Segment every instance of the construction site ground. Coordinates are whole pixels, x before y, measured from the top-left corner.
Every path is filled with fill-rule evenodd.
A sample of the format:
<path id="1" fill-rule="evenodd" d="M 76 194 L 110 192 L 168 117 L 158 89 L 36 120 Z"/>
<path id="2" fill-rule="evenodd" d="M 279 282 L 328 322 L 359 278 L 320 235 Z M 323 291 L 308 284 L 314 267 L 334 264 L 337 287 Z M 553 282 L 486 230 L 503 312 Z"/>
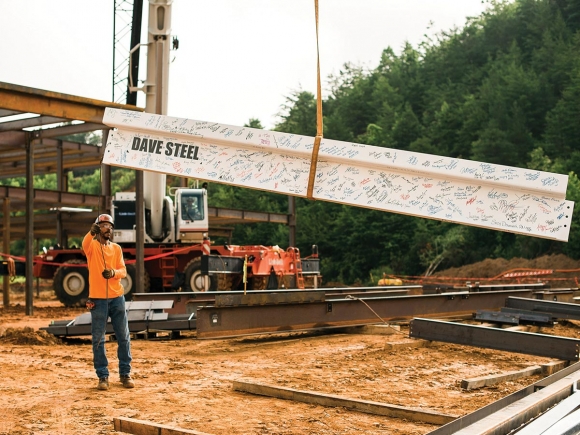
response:
<path id="1" fill-rule="evenodd" d="M 117 434 L 113 426 L 114 417 L 129 418 L 213 434 L 426 434 L 439 426 L 420 422 L 248 394 L 232 390 L 232 381 L 246 381 L 432 411 L 437 413 L 462 416 L 541 379 L 542 375 L 530 376 L 475 390 L 462 390 L 460 383 L 464 379 L 513 371 L 554 361 L 549 358 L 443 343 L 432 343 L 429 347 L 415 348 L 408 336 L 408 324 L 402 323 L 400 332 L 389 335 L 370 335 L 353 333 L 305 332 L 210 340 L 195 339 L 195 332 L 184 332 L 180 339 L 161 334 L 155 339 L 134 338 L 132 342 L 134 389 L 125 389 L 119 384 L 115 341 L 106 342 L 111 372 L 111 389 L 99 392 L 92 364 L 90 337 L 61 340 L 39 329 L 48 326 L 52 320 L 73 319 L 86 310 L 65 308 L 55 299 L 46 281 L 35 294 L 33 315 L 25 315 L 25 300 L 22 285 L 12 284 L 10 306 L 0 308 L 0 392 L 2 403 L 0 414 L 0 434 Z M 580 322 L 559 322 L 552 328 L 542 328 L 541 333 L 580 338 Z M 554 269 L 573 269 L 576 262 L 552 264 Z M 470 268 L 469 274 L 475 278 L 483 273 Z M 405 343 L 393 349 L 388 348 L 388 343 Z M 509 262 L 502 265 L 504 271 L 510 268 Z"/>

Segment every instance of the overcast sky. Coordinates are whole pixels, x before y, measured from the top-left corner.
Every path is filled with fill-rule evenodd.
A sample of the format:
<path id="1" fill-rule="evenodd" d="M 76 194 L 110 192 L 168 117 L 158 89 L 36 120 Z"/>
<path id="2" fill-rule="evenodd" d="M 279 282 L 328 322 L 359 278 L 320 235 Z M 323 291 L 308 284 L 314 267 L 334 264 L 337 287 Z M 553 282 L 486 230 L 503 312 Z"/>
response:
<path id="1" fill-rule="evenodd" d="M 171 52 L 168 115 L 242 126 L 252 118 L 258 118 L 265 128 L 273 128 L 286 96 L 299 89 L 316 93 L 316 52 L 314 0 L 173 0 L 172 34 L 179 38 L 179 49 Z M 109 101 L 113 100 L 113 36 L 114 0 L 0 0 L 0 81 L 69 94 Z M 406 40 L 416 47 L 425 37 L 456 26 L 463 27 L 467 17 L 480 15 L 487 6 L 482 0 L 319 0 L 319 38 L 322 81 L 330 74 L 337 74 L 345 61 L 371 68 L 378 66 L 382 50 L 390 46 L 398 53 Z M 144 30 L 147 22 L 148 1 L 144 0 Z M 140 79 L 144 79 L 145 68 L 141 68 Z M 144 97 L 139 97 L 139 105 L 144 106 Z"/>

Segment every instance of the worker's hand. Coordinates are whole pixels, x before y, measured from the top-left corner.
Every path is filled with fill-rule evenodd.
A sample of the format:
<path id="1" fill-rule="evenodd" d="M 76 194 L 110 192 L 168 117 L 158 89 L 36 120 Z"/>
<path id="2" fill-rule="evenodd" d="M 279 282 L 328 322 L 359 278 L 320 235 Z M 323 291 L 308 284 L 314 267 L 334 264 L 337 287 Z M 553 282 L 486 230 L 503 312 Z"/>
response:
<path id="1" fill-rule="evenodd" d="M 92 223 L 90 231 L 91 235 L 96 236 L 94 235 L 100 234 L 101 230 L 99 225 L 96 223 Z"/>
<path id="2" fill-rule="evenodd" d="M 115 272 L 114 269 L 106 269 L 102 272 L 102 276 L 106 279 L 109 279 L 115 276 Z"/>

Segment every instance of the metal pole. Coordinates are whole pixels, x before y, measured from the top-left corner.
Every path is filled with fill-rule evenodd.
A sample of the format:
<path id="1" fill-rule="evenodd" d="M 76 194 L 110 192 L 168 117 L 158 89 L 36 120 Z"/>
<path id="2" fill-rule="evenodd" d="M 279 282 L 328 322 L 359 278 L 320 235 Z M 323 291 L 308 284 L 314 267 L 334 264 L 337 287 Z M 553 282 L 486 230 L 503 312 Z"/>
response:
<path id="1" fill-rule="evenodd" d="M 104 209 L 107 213 L 112 214 L 112 210 L 110 210 L 110 202 L 109 200 L 112 192 L 111 185 L 111 165 L 101 164 L 101 195 L 105 197 L 106 206 Z M 105 148 L 108 137 L 109 131 L 107 128 L 102 131 L 102 139 L 101 156 L 104 152 Z"/>
<path id="2" fill-rule="evenodd" d="M 288 202 L 289 224 L 288 222 L 289 230 L 289 246 L 296 247 L 296 198 L 293 196 L 288 196 Z"/>
<path id="3" fill-rule="evenodd" d="M 60 193 L 68 189 L 62 187 L 66 184 L 63 176 L 63 157 L 62 140 L 58 140 L 57 145 L 57 189 Z M 60 211 L 56 211 L 56 229 L 57 243 L 63 248 L 66 244 L 63 238 L 63 234 L 62 215 Z"/>
<path id="4" fill-rule="evenodd" d="M 143 171 L 135 170 L 136 203 L 135 217 L 136 231 L 136 264 L 135 262 L 136 275 L 135 290 L 136 293 L 141 293 L 144 291 L 143 286 L 143 277 L 145 272 L 144 261 L 145 222 L 144 210 L 143 179 Z"/>
<path id="5" fill-rule="evenodd" d="M 33 274 L 34 242 L 34 178 L 34 151 L 31 139 L 30 133 L 26 133 L 26 208 L 26 213 L 25 224 L 26 228 L 25 251 L 25 295 L 26 299 L 25 306 L 25 311 L 26 315 L 33 315 L 33 286 L 34 278 Z"/>
<path id="6" fill-rule="evenodd" d="M 6 254 L 10 254 L 10 198 L 4 198 L 3 205 L 3 226 L 4 230 L 3 237 L 3 252 Z M 3 304 L 4 308 L 8 308 L 10 301 L 10 278 L 7 274 L 3 278 Z"/>
<path id="7" fill-rule="evenodd" d="M 132 49 L 140 43 L 141 29 L 143 4 L 143 0 L 134 0 L 133 5 L 133 11 L 131 33 L 131 42 L 130 49 Z M 129 71 L 129 75 L 127 83 L 127 96 L 126 103 L 130 105 L 137 105 L 137 92 L 131 92 L 129 89 L 131 82 L 138 86 L 138 79 L 140 50 L 130 53 L 133 62 L 129 63 L 133 66 Z"/>

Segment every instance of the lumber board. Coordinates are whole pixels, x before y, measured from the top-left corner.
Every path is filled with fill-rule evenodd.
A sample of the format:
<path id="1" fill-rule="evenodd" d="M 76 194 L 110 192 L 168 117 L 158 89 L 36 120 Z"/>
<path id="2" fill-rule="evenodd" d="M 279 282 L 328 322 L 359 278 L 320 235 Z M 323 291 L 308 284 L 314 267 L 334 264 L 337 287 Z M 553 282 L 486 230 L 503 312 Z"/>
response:
<path id="1" fill-rule="evenodd" d="M 542 373 L 542 366 L 536 365 L 520 370 L 477 377 L 466 379 L 461 381 L 461 388 L 467 390 L 485 387 L 495 385 L 499 383 L 517 379 L 524 377 Z"/>
<path id="2" fill-rule="evenodd" d="M 558 361 L 554 361 L 544 364 L 542 364 L 542 372 L 544 376 L 548 376 L 553 374 L 565 368 L 569 365 L 570 362 L 566 360 L 562 360 Z"/>
<path id="3" fill-rule="evenodd" d="M 121 417 L 117 417 L 113 419 L 115 431 L 133 434 L 136 435 L 181 435 L 185 434 L 202 435 L 210 435 L 210 434 L 193 430 L 184 429 L 166 425 L 159 424 L 147 421 L 130 418 Z"/>
<path id="4" fill-rule="evenodd" d="M 341 328 L 337 328 L 336 331 L 340 333 L 354 334 L 373 335 L 387 335 L 400 334 L 401 329 L 400 325 L 380 324 L 375 325 L 368 325 L 349 327 Z"/>
<path id="5" fill-rule="evenodd" d="M 421 348 L 430 347 L 434 342 L 427 340 L 416 339 L 411 341 L 403 341 L 387 343 L 385 345 L 385 350 L 392 350 L 402 348 Z"/>
<path id="6" fill-rule="evenodd" d="M 408 420 L 440 425 L 445 424 L 457 418 L 456 416 L 438 413 L 434 411 L 426 410 L 376 402 L 349 398 L 315 392 L 298 390 L 284 387 L 253 383 L 242 381 L 233 381 L 233 389 L 237 391 L 289 400 L 332 407 L 342 407 L 361 412 L 397 418 L 403 418 Z"/>

